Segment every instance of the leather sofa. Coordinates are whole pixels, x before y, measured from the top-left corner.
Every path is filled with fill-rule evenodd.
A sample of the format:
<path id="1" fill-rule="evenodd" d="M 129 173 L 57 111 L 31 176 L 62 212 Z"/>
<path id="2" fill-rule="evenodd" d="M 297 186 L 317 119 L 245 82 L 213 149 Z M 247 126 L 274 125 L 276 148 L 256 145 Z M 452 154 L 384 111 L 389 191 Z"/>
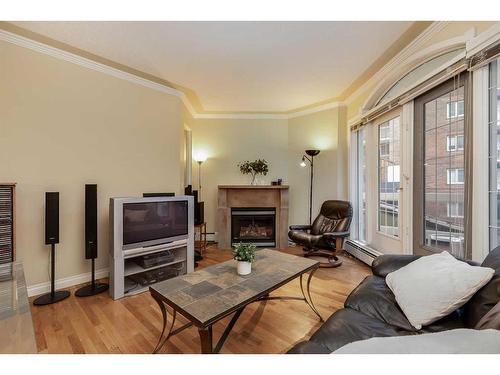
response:
<path id="1" fill-rule="evenodd" d="M 351 293 L 345 301 L 344 308 L 337 311 L 316 331 L 308 341 L 300 342 L 287 352 L 291 354 L 323 354 L 330 353 L 351 342 L 377 337 L 412 335 L 441 331 L 459 328 L 474 328 L 478 322 L 500 299 L 500 247 L 496 247 L 486 258 L 481 265 L 495 269 L 495 274 L 488 284 L 482 288 L 461 308 L 446 317 L 419 330 L 415 329 L 409 322 L 399 307 L 392 292 L 385 283 L 385 277 L 390 273 L 402 267 L 419 258 L 419 256 L 407 255 L 385 255 L 377 257 L 372 264 L 372 275 L 365 278 Z M 474 265 L 479 265 L 473 262 L 467 263 Z"/>

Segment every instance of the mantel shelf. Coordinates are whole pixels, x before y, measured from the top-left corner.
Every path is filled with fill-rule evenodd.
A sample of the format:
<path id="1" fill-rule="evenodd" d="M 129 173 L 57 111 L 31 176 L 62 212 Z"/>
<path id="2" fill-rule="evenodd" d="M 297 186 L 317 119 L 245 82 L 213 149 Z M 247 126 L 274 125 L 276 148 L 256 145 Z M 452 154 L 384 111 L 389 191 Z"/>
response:
<path id="1" fill-rule="evenodd" d="M 220 189 L 289 189 L 289 185 L 218 185 L 219 190 Z"/>

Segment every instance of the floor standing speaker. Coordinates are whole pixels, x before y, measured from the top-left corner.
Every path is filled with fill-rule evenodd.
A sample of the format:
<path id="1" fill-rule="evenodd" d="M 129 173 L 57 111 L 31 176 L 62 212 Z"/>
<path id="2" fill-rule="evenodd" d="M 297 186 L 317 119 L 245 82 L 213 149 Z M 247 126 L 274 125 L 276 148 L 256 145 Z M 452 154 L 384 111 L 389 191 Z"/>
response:
<path id="1" fill-rule="evenodd" d="M 59 244 L 59 192 L 46 192 L 45 199 L 45 245 Z"/>
<path id="2" fill-rule="evenodd" d="M 55 246 L 59 241 L 59 192 L 46 192 L 45 199 L 45 245 L 51 245 L 51 290 L 50 292 L 39 297 L 34 300 L 34 305 L 46 305 L 58 302 L 70 296 L 70 291 L 55 291 Z"/>
<path id="3" fill-rule="evenodd" d="M 77 290 L 74 294 L 78 297 L 82 297 L 91 296 L 108 290 L 109 286 L 108 284 L 95 282 L 95 259 L 97 258 L 98 242 L 98 222 L 97 189 L 97 185 L 93 184 L 86 184 L 85 187 L 85 258 L 91 260 L 91 283 Z"/>

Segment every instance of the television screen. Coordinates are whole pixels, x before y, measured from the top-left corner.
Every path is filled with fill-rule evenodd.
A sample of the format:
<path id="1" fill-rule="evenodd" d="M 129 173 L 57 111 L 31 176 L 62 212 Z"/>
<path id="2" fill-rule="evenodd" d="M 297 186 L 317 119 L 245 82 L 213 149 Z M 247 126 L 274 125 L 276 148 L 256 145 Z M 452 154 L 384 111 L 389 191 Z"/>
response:
<path id="1" fill-rule="evenodd" d="M 188 234 L 188 201 L 160 201 L 161 202 L 125 203 L 123 206 L 123 245 L 137 244 L 143 242 L 164 239 Z"/>

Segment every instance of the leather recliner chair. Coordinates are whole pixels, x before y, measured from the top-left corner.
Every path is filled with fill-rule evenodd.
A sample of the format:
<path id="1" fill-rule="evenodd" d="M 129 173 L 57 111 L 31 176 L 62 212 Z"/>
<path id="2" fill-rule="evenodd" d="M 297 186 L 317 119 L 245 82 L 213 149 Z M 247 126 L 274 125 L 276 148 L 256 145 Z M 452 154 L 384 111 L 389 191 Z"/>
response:
<path id="1" fill-rule="evenodd" d="M 319 214 L 311 225 L 292 225 L 288 234 L 290 240 L 302 246 L 305 252 L 304 256 L 326 257 L 328 262 L 322 264 L 323 266 L 334 267 L 340 266 L 342 262 L 337 256 L 343 249 L 344 240 L 348 237 L 353 214 L 352 206 L 349 201 L 333 200 L 327 200 L 322 205 Z"/>

